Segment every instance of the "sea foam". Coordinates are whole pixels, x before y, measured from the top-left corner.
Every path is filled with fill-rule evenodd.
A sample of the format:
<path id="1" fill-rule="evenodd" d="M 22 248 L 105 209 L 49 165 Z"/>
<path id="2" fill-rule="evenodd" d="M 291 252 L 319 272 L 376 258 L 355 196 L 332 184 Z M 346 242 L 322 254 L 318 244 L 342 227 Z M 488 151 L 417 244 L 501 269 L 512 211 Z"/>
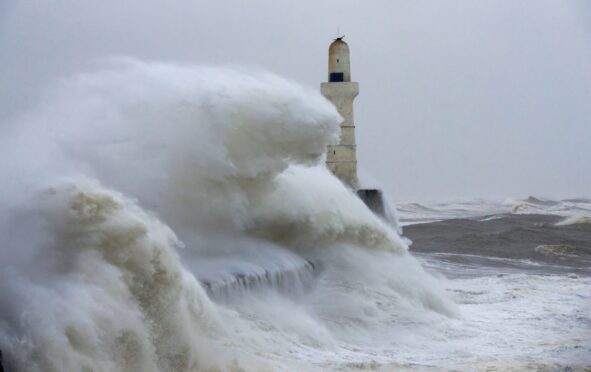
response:
<path id="1" fill-rule="evenodd" d="M 106 61 L 103 69 L 66 78 L 48 90 L 40 106 L 6 124 L 8 136 L 2 139 L 0 232 L 3 236 L 0 290 L 0 345 L 7 367 L 21 371 L 179 371 L 213 369 L 297 368 L 314 362 L 313 353 L 330 351 L 347 340 L 359 341 L 360 335 L 404 319 L 456 316 L 456 310 L 438 282 L 422 270 L 391 223 L 374 216 L 356 196 L 322 166 L 326 145 L 338 142 L 340 117 L 334 107 L 319 94 L 267 73 L 143 62 L 126 58 Z M 246 293 L 235 307 L 213 302 L 208 295 L 237 296 L 246 277 L 252 277 L 269 291 Z M 285 288 L 300 288 L 296 297 Z"/>

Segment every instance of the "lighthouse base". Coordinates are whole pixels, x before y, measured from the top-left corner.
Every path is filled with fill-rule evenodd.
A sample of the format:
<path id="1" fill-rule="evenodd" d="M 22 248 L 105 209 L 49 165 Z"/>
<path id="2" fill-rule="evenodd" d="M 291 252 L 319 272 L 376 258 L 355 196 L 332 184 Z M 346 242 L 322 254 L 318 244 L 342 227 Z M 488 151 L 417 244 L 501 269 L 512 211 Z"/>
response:
<path id="1" fill-rule="evenodd" d="M 381 190 L 377 189 L 358 189 L 357 192 L 358 197 L 367 205 L 369 209 L 377 215 L 381 217 L 385 217 L 385 213 L 386 209 L 384 203 L 383 195 Z"/>

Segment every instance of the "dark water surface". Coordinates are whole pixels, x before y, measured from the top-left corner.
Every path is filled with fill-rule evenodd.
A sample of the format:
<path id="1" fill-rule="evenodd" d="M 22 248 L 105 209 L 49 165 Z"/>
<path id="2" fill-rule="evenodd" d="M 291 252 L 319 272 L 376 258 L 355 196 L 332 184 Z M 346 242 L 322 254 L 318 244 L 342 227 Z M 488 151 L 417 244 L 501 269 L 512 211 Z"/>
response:
<path id="1" fill-rule="evenodd" d="M 502 214 L 475 218 L 460 218 L 406 226 L 403 234 L 413 241 L 410 250 L 417 256 L 429 262 L 435 260 L 444 261 L 452 265 L 464 265 L 468 274 L 472 268 L 479 272 L 488 269 L 534 272 L 540 274 L 559 274 L 572 273 L 578 275 L 591 276 L 591 224 L 585 223 L 566 225 L 556 225 L 565 218 L 552 215 L 524 214 Z"/>

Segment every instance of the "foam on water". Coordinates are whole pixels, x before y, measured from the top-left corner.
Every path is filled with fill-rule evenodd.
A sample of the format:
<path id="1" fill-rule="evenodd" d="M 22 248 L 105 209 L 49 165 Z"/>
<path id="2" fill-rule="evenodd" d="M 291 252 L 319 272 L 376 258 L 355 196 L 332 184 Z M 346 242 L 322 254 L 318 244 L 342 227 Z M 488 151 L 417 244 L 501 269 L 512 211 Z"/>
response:
<path id="1" fill-rule="evenodd" d="M 406 240 L 398 235 L 395 212 L 387 221 L 374 216 L 356 196 L 321 166 L 326 145 L 337 141 L 340 118 L 333 106 L 318 94 L 266 73 L 149 63 L 122 59 L 108 62 L 103 70 L 70 77 L 50 89 L 42 106 L 12 121 L 8 136 L 1 140 L 0 173 L 0 233 L 2 237 L 0 272 L 0 348 L 9 371 L 131 371 L 381 369 L 467 369 L 580 368 L 591 365 L 589 277 L 574 275 L 537 276 L 545 267 L 532 261 L 519 263 L 540 267 L 535 275 L 525 275 L 509 268 L 488 268 L 469 263 L 473 255 L 463 257 L 463 264 L 449 262 L 436 255 L 421 257 L 431 275 L 407 251 Z M 415 220 L 484 215 L 483 210 L 507 209 L 510 204 L 475 203 L 433 206 L 405 205 L 401 214 Z M 582 211 L 587 200 L 551 202 L 528 200 L 539 209 L 561 214 L 567 204 Z M 570 248 L 546 245 L 537 249 L 547 255 L 571 254 Z"/>
<path id="2" fill-rule="evenodd" d="M 557 226 L 561 226 L 577 224 L 587 224 L 591 223 L 591 217 L 587 216 L 571 216 L 573 217 L 568 217 L 561 221 L 556 224 Z"/>
<path id="3" fill-rule="evenodd" d="M 517 200 L 509 199 L 504 203 L 512 206 L 512 213 L 523 214 L 545 214 L 561 216 L 573 218 L 573 219 L 584 220 L 586 216 L 591 216 L 591 200 L 583 198 L 575 199 L 556 200 L 535 198 L 531 196 L 524 200 Z"/>
<path id="4" fill-rule="evenodd" d="M 426 202 L 422 203 L 412 202 L 398 202 L 397 206 L 401 225 L 407 225 L 421 223 L 426 223 L 455 218 L 473 218 L 477 217 L 492 218 L 502 218 L 502 214 L 529 214 L 552 215 L 566 217 L 562 224 L 585 223 L 591 218 L 591 200 L 584 198 L 557 200 L 544 199 L 529 197 L 523 200 L 510 198 L 500 201 L 480 199 L 468 200 L 460 200 L 445 202 Z"/>
<path id="5" fill-rule="evenodd" d="M 511 212 L 504 203 L 488 200 L 477 200 L 471 200 L 443 202 L 426 202 L 422 203 L 412 202 L 401 202 L 397 203 L 397 207 L 401 224 L 406 225 L 421 223 L 426 223 L 454 218 L 464 218 L 485 216 L 495 214 Z"/>
<path id="6" fill-rule="evenodd" d="M 49 90 L 42 106 L 10 122 L 10 135 L 2 139 L 0 232 L 3 236 L 0 290 L 0 347 L 9 370 L 36 371 L 90 370 L 97 371 L 150 371 L 298 369 L 333 361 L 337 364 L 349 359 L 349 350 L 372 339 L 373 332 L 400 324 L 457 317 L 457 309 L 438 282 L 422 269 L 392 225 L 373 215 L 362 202 L 321 165 L 326 145 L 338 140 L 340 118 L 335 108 L 320 95 L 267 73 L 160 64 L 121 59 L 108 62 L 102 70 L 65 79 Z"/>

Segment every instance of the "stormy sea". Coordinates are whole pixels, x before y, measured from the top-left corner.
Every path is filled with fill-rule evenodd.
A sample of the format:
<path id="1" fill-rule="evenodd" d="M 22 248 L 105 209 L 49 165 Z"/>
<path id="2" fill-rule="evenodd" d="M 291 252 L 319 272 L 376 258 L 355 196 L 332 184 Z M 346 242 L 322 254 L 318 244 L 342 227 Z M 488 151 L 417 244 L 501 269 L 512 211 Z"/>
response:
<path id="1" fill-rule="evenodd" d="M 13 120 L 0 141 L 0 254 L 0 344 L 3 371 L 238 371 L 399 370 L 574 371 L 591 369 L 591 199 L 551 200 L 533 198 L 498 202 L 480 200 L 448 203 L 399 203 L 378 217 L 324 167 L 325 146 L 338 142 L 340 117 L 334 107 L 317 92 L 264 72 L 155 63 L 119 57 L 50 85 L 35 108 Z"/>

